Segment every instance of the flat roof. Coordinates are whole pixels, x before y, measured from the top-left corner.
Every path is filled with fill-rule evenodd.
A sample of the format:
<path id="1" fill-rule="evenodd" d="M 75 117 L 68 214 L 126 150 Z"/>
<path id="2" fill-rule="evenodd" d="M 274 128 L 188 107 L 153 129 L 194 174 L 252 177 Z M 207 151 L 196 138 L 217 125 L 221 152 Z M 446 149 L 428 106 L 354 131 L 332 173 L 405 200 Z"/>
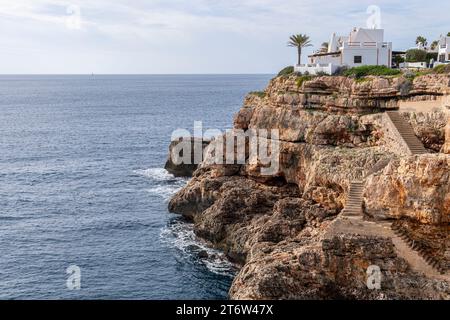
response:
<path id="1" fill-rule="evenodd" d="M 333 52 L 329 53 L 319 53 L 307 56 L 310 57 L 322 56 L 335 55 L 339 55 L 342 53 L 340 52 Z"/>

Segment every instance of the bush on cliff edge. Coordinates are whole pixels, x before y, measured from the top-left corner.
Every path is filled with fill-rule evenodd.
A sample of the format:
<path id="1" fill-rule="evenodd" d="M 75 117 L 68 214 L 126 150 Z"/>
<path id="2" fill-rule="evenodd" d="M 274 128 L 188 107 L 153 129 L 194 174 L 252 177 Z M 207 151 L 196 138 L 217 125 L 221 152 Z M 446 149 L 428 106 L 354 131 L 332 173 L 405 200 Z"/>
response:
<path id="1" fill-rule="evenodd" d="M 284 68 L 278 73 L 278 76 L 288 76 L 294 73 L 294 68 L 293 66 L 289 66 Z"/>
<path id="2" fill-rule="evenodd" d="M 385 66 L 373 66 L 368 65 L 364 66 L 356 67 L 346 70 L 343 74 L 348 77 L 361 78 L 367 76 L 391 76 L 398 75 L 402 72 L 401 71 L 397 69 L 392 69 Z"/>
<path id="3" fill-rule="evenodd" d="M 435 67 L 434 68 L 432 71 L 433 73 L 438 74 L 450 73 L 450 64 L 443 64 Z"/>

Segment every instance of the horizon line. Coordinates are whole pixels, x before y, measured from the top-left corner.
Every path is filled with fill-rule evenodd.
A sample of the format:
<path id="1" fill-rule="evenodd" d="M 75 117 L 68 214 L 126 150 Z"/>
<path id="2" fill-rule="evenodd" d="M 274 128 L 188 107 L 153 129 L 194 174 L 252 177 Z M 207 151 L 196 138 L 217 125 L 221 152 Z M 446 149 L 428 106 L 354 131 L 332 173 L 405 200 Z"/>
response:
<path id="1" fill-rule="evenodd" d="M 179 76 L 184 75 L 188 76 L 199 75 L 273 75 L 278 73 L 9 73 L 5 74 L 0 74 L 0 76 L 109 76 L 113 75 L 128 76 L 170 76 L 174 75 Z"/>

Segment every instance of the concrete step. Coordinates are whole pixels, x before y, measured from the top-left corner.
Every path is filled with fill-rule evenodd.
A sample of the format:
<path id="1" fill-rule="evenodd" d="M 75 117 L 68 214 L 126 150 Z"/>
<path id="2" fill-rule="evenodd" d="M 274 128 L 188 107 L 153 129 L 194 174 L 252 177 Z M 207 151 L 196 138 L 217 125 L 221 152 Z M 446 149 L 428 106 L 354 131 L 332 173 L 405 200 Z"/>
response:
<path id="1" fill-rule="evenodd" d="M 420 247 L 421 246 L 408 237 L 406 233 L 397 227 L 391 226 L 391 228 L 395 235 L 400 239 L 414 252 L 418 254 L 426 264 L 442 275 L 446 274 L 447 270 L 441 266 L 440 262 L 432 256 L 424 249 Z"/>
<path id="2" fill-rule="evenodd" d="M 413 129 L 409 123 L 400 115 L 398 111 L 388 111 L 387 114 L 405 143 L 412 154 L 423 154 L 427 152 L 420 140 L 416 136 Z"/>
<path id="3" fill-rule="evenodd" d="M 345 207 L 341 213 L 345 216 L 361 216 L 363 212 L 362 210 L 362 206 L 364 187 L 364 182 L 356 181 L 350 184 L 350 186 Z"/>

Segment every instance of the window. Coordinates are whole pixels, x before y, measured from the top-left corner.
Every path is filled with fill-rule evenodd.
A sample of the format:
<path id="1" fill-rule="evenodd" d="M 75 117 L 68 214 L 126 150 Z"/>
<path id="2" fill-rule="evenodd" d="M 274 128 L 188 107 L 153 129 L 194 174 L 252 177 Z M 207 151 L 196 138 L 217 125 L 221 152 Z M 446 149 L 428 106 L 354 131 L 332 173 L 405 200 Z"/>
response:
<path id="1" fill-rule="evenodd" d="M 362 56 L 354 56 L 354 63 L 357 64 L 362 63 Z"/>

